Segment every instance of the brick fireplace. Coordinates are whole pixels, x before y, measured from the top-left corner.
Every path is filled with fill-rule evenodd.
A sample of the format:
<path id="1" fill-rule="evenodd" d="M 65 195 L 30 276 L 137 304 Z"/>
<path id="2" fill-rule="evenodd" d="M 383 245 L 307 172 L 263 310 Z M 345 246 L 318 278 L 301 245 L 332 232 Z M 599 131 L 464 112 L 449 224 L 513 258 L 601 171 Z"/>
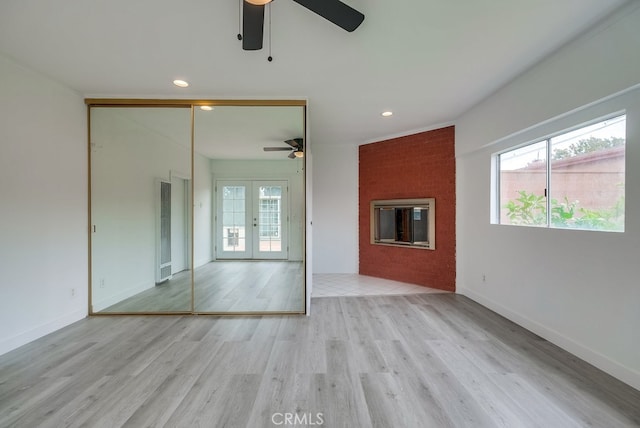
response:
<path id="1" fill-rule="evenodd" d="M 359 273 L 366 275 L 422 285 L 449 291 L 455 291 L 455 277 L 456 269 L 455 256 L 456 246 L 455 223 L 455 127 L 444 128 L 364 145 L 359 147 Z M 411 248 L 375 245 L 370 241 L 370 205 L 373 200 L 407 199 L 411 198 L 434 198 L 437 206 L 435 217 L 437 245 L 434 251 Z"/>

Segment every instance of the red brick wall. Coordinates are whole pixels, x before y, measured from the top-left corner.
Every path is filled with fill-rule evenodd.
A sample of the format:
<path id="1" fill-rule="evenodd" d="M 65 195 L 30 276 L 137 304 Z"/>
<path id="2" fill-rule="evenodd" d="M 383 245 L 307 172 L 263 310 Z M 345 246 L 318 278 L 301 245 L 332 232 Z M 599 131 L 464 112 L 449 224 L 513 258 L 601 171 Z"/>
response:
<path id="1" fill-rule="evenodd" d="M 455 225 L 455 154 L 454 150 L 455 130 L 454 126 L 360 146 L 359 151 L 359 270 L 360 274 L 417 284 L 455 292 L 455 250 L 456 246 Z M 375 200 L 435 197 L 436 207 L 436 250 L 430 250 L 374 245 L 370 243 L 370 201 Z"/>

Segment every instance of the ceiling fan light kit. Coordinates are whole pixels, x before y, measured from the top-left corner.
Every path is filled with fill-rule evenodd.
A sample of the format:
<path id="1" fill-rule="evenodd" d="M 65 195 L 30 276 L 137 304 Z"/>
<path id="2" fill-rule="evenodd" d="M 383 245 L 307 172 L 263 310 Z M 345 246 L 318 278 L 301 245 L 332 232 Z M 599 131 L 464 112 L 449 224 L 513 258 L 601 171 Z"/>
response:
<path id="1" fill-rule="evenodd" d="M 364 15 L 360 12 L 352 8 L 339 0 L 292 0 L 295 2 L 349 32 L 354 31 L 364 21 Z M 243 50 L 260 50 L 263 46 L 264 18 L 265 5 L 271 3 L 272 0 L 243 0 L 242 5 L 242 34 L 238 34 L 238 39 L 242 41 L 242 46 Z"/>

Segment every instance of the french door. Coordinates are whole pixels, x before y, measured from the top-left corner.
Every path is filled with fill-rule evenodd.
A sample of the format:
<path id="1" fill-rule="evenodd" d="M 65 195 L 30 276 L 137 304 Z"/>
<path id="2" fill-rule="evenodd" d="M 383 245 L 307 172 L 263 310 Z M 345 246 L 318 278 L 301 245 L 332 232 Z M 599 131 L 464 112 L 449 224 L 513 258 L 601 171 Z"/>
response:
<path id="1" fill-rule="evenodd" d="M 248 181 L 225 181 L 216 181 L 217 202 L 216 219 L 216 258 L 221 259 L 288 259 L 288 183 L 284 181 L 266 181 L 262 180 Z"/>

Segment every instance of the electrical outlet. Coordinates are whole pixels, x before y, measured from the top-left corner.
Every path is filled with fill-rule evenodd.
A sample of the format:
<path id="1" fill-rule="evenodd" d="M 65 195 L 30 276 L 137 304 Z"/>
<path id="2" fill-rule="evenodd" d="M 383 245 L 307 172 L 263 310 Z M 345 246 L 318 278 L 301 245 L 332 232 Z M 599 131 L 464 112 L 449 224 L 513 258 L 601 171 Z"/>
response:
<path id="1" fill-rule="evenodd" d="M 105 286 L 105 281 L 103 277 L 101 280 L 100 278 L 100 283 L 99 287 L 102 288 L 106 287 Z"/>
<path id="2" fill-rule="evenodd" d="M 482 282 L 486 282 L 486 274 L 483 273 L 482 276 Z"/>
<path id="3" fill-rule="evenodd" d="M 76 292 L 75 288 L 71 288 L 71 296 L 74 297 L 76 293 Z"/>

